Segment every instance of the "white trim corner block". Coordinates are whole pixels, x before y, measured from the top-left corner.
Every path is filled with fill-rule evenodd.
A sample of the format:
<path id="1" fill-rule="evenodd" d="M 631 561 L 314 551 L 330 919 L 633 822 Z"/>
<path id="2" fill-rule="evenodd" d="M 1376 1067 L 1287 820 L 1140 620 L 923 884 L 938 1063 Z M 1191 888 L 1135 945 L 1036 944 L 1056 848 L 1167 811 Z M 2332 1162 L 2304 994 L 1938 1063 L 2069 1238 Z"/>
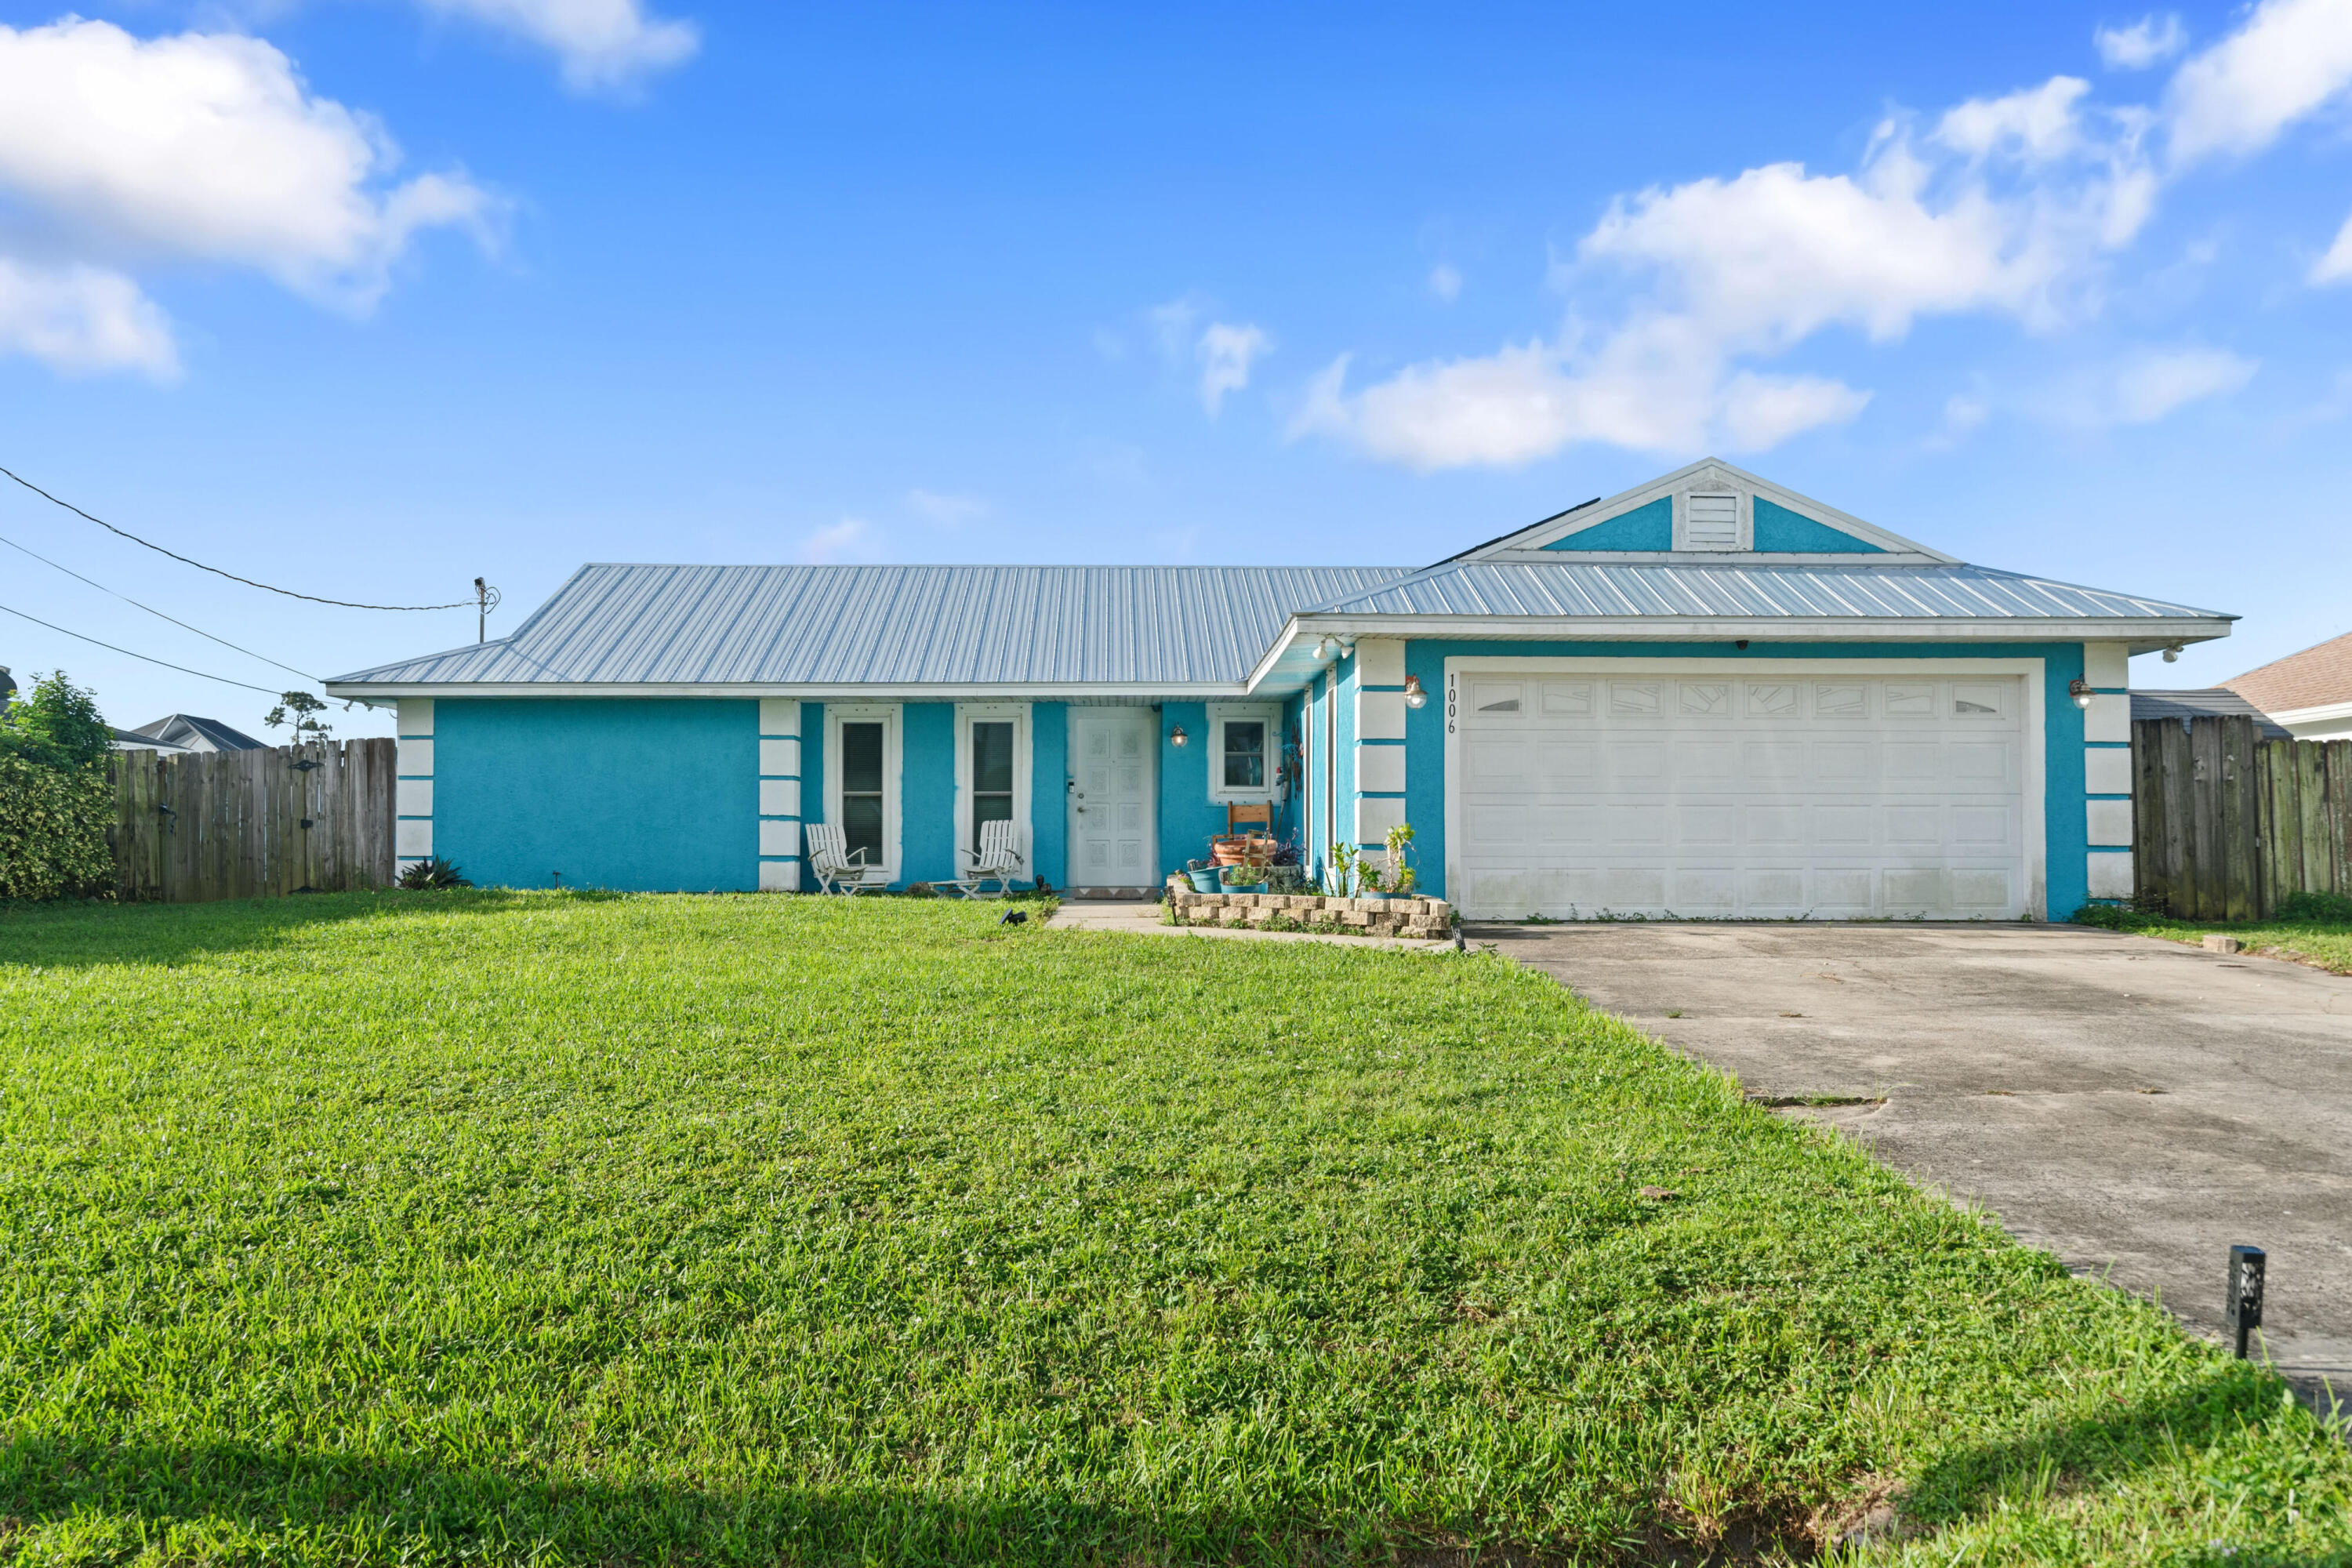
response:
<path id="1" fill-rule="evenodd" d="M 1357 788 L 1363 792 L 1376 794 L 1403 794 L 1406 788 L 1406 754 L 1409 749 L 1403 745 L 1381 744 L 1358 747 L 1357 752 Z"/>
<path id="2" fill-rule="evenodd" d="M 1356 802 L 1356 840 L 1360 847 L 1384 847 L 1387 835 L 1391 828 L 1403 825 L 1405 818 L 1405 803 L 1402 798 L 1360 796 Z"/>
<path id="3" fill-rule="evenodd" d="M 800 865 L 797 859 L 763 859 L 759 863 L 758 889 L 762 892 L 798 892 L 800 889 Z"/>
<path id="4" fill-rule="evenodd" d="M 395 780 L 395 818 L 429 817 L 433 815 L 433 781 L 428 778 L 406 778 Z"/>
<path id="5" fill-rule="evenodd" d="M 802 824 L 796 820 L 761 820 L 758 826 L 758 854 L 764 858 L 786 858 L 797 857 L 800 852 Z"/>
<path id="6" fill-rule="evenodd" d="M 759 784 L 759 814 L 765 817 L 800 818 L 802 781 L 794 778 L 762 778 Z M 797 848 L 779 853 L 797 854 Z"/>
<path id="7" fill-rule="evenodd" d="M 1362 685 L 1402 687 L 1405 679 L 1405 650 L 1402 639 L 1386 637 L 1364 637 L 1356 643 L 1357 679 Z"/>
<path id="8" fill-rule="evenodd" d="M 1406 704 L 1402 691 L 1367 691 L 1360 689 L 1356 695 L 1357 740 L 1404 740 Z"/>
<path id="9" fill-rule="evenodd" d="M 396 740 L 395 776 L 400 777 L 431 777 L 435 772 L 435 742 L 428 738 L 401 738 Z"/>
<path id="10" fill-rule="evenodd" d="M 396 700 L 395 735 L 403 737 L 429 737 L 433 735 L 435 724 L 435 698 L 404 697 Z"/>
<path id="11" fill-rule="evenodd" d="M 2084 716 L 2084 741 L 2089 742 L 2128 742 L 2130 739 L 2130 698 L 2126 694 L 2099 694 L 2094 696 Z"/>
<path id="12" fill-rule="evenodd" d="M 2133 793 L 2133 753 L 2130 750 L 2110 747 L 2087 747 L 2084 757 L 2085 792 L 2091 795 L 2129 795 Z"/>
<path id="13" fill-rule="evenodd" d="M 2133 805 L 2130 801 L 2094 799 L 2085 802 L 2087 843 L 2091 847 L 2129 847 L 2132 842 Z"/>
<path id="14" fill-rule="evenodd" d="M 2126 900 L 2135 896 L 2134 857 L 2130 851 L 2094 851 L 2086 856 L 2088 893 L 2091 898 L 2104 900 Z"/>
<path id="15" fill-rule="evenodd" d="M 759 702 L 759 734 L 763 737 L 788 737 L 797 740 L 800 734 L 800 700 L 793 699 L 761 698 Z"/>
<path id="16" fill-rule="evenodd" d="M 406 818 L 395 822 L 395 855 L 403 858 L 422 858 L 433 856 L 433 824 L 430 819 Z"/>
<path id="17" fill-rule="evenodd" d="M 800 773 L 801 760 L 800 741 L 796 738 L 761 738 L 759 742 L 759 771 L 763 777 L 798 777 Z"/>
<path id="18" fill-rule="evenodd" d="M 2084 645 L 2084 678 L 2086 683 L 2095 689 L 2116 690 L 2126 689 L 2129 685 L 2128 668 L 2129 644 L 2116 642 L 2087 642 Z"/>

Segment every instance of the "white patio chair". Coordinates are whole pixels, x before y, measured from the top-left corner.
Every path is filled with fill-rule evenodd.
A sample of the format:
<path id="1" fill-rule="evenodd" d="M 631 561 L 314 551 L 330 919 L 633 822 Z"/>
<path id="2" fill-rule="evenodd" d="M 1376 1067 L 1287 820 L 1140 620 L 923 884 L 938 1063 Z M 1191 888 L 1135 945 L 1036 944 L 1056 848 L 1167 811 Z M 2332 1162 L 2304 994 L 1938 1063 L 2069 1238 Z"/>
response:
<path id="1" fill-rule="evenodd" d="M 814 823 L 805 826 L 804 831 L 809 868 L 822 892 L 852 896 L 870 885 L 880 885 L 883 868 L 866 864 L 864 848 L 850 850 L 845 846 L 843 831 L 838 825 Z"/>
<path id="2" fill-rule="evenodd" d="M 1024 859 L 1018 847 L 1018 826 L 1008 819 L 982 824 L 978 851 L 958 850 L 959 858 L 965 863 L 962 872 L 951 884 L 964 898 L 1003 897 L 1009 892 L 1011 880 L 1023 875 Z M 995 882 L 997 890 L 992 894 L 983 891 L 985 883 Z"/>

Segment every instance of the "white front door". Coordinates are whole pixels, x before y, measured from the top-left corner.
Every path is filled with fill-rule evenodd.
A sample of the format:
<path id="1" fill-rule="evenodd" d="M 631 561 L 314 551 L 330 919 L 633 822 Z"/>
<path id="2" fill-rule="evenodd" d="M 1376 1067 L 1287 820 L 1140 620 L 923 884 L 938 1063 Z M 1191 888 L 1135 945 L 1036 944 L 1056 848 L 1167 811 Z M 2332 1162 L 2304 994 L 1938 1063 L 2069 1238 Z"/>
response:
<path id="1" fill-rule="evenodd" d="M 2013 674 L 1851 673 L 1835 664 L 1725 668 L 1725 660 L 1647 669 L 1630 662 L 1610 670 L 1496 668 L 1458 671 L 1449 696 L 1459 744 L 1459 905 L 1471 916 L 2020 919 L 2033 906 L 2029 859 L 2030 714 L 2026 684 Z"/>
<path id="2" fill-rule="evenodd" d="M 1159 880 L 1154 797 L 1157 717 L 1149 708 L 1072 709 L 1069 742 L 1071 769 L 1068 881 L 1074 889 L 1115 888 L 1154 889 Z"/>

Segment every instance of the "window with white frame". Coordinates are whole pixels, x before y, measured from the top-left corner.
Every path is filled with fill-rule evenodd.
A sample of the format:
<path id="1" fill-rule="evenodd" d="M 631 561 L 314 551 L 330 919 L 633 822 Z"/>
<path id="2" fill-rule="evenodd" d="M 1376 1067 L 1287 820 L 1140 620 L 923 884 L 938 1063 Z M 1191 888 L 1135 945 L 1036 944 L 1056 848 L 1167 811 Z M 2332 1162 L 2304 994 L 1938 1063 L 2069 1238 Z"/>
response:
<path id="1" fill-rule="evenodd" d="M 957 841 L 960 849 L 977 851 L 981 826 L 992 821 L 1012 821 L 1021 826 L 1015 841 L 1025 857 L 1029 847 L 1031 764 L 1028 703 L 959 703 L 956 711 Z"/>
<path id="2" fill-rule="evenodd" d="M 1275 704 L 1212 704 L 1209 709 L 1209 792 L 1212 802 L 1240 804 L 1277 800 L 1280 754 L 1280 709 Z"/>
<path id="3" fill-rule="evenodd" d="M 898 873 L 900 830 L 899 777 L 901 769 L 900 710 L 898 704 L 849 704 L 826 706 L 824 766 L 826 818 L 841 827 L 846 850 L 864 851 L 864 865 L 880 867 L 892 880 Z"/>

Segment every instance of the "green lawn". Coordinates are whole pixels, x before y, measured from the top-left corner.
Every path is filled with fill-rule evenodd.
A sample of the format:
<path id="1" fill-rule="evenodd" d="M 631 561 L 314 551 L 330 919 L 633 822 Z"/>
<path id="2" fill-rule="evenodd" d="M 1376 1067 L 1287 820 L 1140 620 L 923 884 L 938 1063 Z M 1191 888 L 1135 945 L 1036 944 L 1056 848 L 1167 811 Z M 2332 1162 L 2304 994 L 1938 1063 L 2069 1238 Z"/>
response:
<path id="1" fill-rule="evenodd" d="M 2352 974 L 2352 921 L 2340 919 L 2269 920 L 2246 922 L 2200 922 L 2176 920 L 2168 916 L 2110 910 L 2102 911 L 2086 922 L 2191 944 L 2199 943 L 2207 933 L 2237 936 L 2249 949 L 2273 956 L 2286 957 L 2341 974 Z"/>
<path id="2" fill-rule="evenodd" d="M 324 897 L 195 908 L 0 909 L 0 1563 L 1459 1562 L 1495 1543 L 1548 1561 L 1657 1561 L 1678 1542 L 1803 1543 L 1895 1490 L 1908 1536 L 1877 1555 L 1914 1562 L 2333 1563 L 2352 1561 L 2352 1465 L 2342 1444 L 2269 1376 L 2184 1339 L 2168 1321 L 1908 1186 L 1845 1143 L 1744 1104 L 1736 1087 L 1497 958 L 998 927 L 995 909 L 912 901 L 480 893 Z"/>

